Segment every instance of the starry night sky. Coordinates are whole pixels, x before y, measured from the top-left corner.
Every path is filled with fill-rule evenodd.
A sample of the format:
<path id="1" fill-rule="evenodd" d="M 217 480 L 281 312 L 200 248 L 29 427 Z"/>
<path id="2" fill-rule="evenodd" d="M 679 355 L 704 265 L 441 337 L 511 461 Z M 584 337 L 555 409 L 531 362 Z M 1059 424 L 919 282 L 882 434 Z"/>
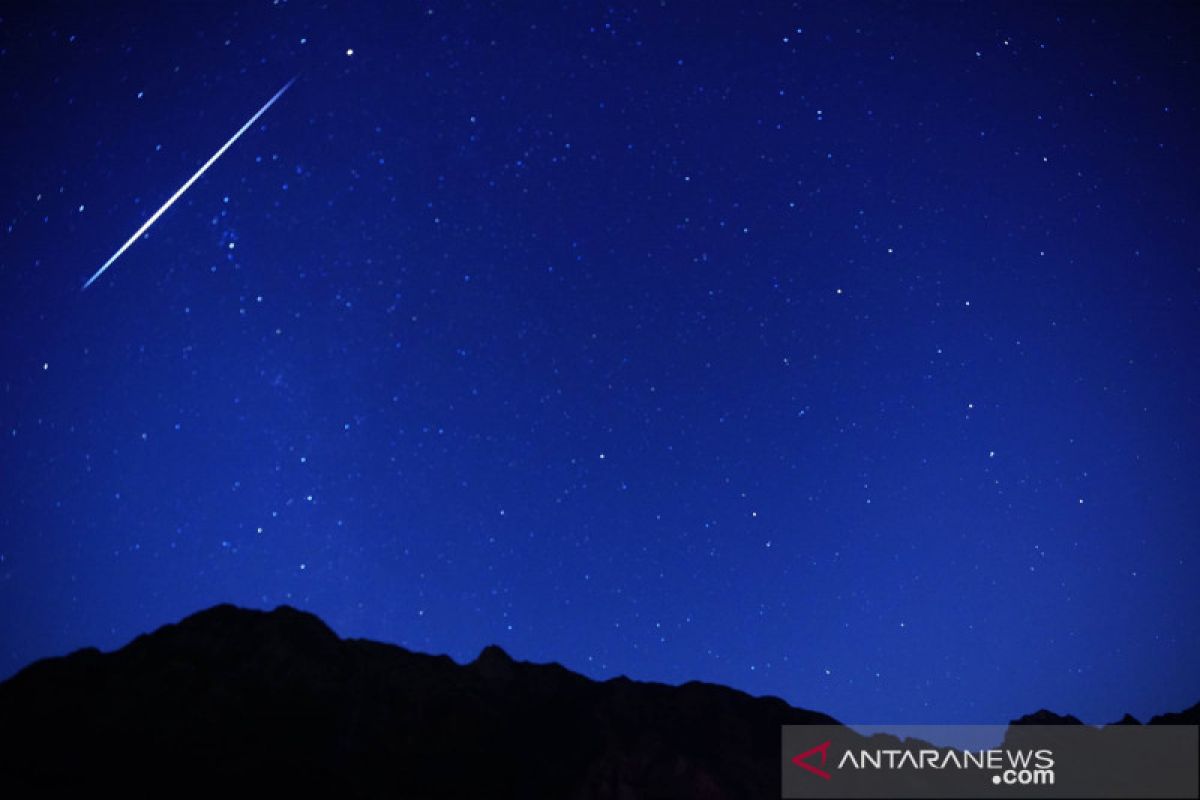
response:
<path id="1" fill-rule="evenodd" d="M 1196 5 L 706 4 L 672 1 L 630 4 L 39 4 L 0 11 L 0 482 L 0 673 L 89 644 L 107 648 L 216 602 L 310 609 L 339 631 L 469 660 L 494 641 L 522 660 L 555 661 L 594 677 L 716 681 L 858 722 L 1002 722 L 1044 706 L 1096 723 L 1181 709 L 1200 696 L 1200 270 L 1200 124 Z M 87 292 L 81 283 L 293 75 L 297 83 Z"/>

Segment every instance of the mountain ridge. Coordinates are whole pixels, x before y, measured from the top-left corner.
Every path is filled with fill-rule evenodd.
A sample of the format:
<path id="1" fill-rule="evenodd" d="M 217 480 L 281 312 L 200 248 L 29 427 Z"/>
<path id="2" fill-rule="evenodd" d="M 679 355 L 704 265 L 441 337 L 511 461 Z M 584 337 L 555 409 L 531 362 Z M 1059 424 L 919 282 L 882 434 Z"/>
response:
<path id="1" fill-rule="evenodd" d="M 156 629 L 107 654 L 92 648 L 32 663 L 0 685 L 0 755 L 6 762 L 0 780 L 34 786 L 135 788 L 190 774 L 191 788 L 255 783 L 351 796 L 459 797 L 469 794 L 522 797 L 779 797 L 780 725 L 841 724 L 827 714 L 793 707 L 778 697 L 756 697 L 730 687 L 693 681 L 676 686 L 617 678 L 597 682 L 559 665 L 517 661 L 497 645 L 487 645 L 473 661 L 460 665 L 448 656 L 418 653 L 396 645 L 339 636 L 317 616 L 285 605 L 265 612 L 221 604 Z M 1019 724 L 1082 724 L 1043 709 L 1013 722 Z M 1150 723 L 1197 723 L 1199 704 L 1182 712 L 1154 717 Z"/>

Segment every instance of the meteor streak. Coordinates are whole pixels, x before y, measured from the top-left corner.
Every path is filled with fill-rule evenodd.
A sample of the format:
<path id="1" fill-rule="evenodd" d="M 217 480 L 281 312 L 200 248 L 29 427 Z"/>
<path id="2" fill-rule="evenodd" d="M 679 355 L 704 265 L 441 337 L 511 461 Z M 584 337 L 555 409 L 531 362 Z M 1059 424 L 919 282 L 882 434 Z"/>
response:
<path id="1" fill-rule="evenodd" d="M 248 129 L 289 89 L 297 78 L 293 77 L 279 90 L 212 156 L 152 215 L 140 227 L 83 285 L 84 291 L 103 274 L 133 243 L 147 231 L 149 227 L 179 199 Z"/>

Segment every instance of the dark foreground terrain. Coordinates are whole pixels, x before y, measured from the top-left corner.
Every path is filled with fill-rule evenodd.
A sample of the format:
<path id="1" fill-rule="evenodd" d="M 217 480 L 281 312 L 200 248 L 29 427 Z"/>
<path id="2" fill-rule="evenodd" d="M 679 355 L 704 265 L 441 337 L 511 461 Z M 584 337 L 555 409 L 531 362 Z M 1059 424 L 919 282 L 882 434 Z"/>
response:
<path id="1" fill-rule="evenodd" d="M 317 617 L 286 607 L 265 613 L 223 605 L 196 614 L 107 654 L 91 649 L 35 663 L 0 685 L 0 796 L 108 788 L 131 794 L 232 796 L 295 793 L 311 796 L 593 798 L 779 798 L 781 724 L 837 724 L 825 714 L 794 708 L 776 698 L 756 698 L 725 687 L 694 682 L 675 687 L 620 678 L 598 683 L 558 666 L 515 662 L 501 649 L 489 646 L 469 665 L 369 641 L 340 639 Z M 1150 721 L 1196 724 L 1200 705 Z M 1018 722 L 1070 723 L 1078 720 L 1040 712 Z"/>

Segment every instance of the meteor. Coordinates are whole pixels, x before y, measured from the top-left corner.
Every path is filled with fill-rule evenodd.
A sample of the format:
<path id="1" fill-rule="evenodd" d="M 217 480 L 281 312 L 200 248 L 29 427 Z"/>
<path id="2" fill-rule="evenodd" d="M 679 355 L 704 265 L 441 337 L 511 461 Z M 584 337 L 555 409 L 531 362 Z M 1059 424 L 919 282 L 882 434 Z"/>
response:
<path id="1" fill-rule="evenodd" d="M 297 78 L 293 77 L 280 89 L 213 155 L 152 215 L 140 227 L 83 285 L 84 291 L 94 282 L 140 237 L 181 197 L 264 113 L 289 89 Z"/>

